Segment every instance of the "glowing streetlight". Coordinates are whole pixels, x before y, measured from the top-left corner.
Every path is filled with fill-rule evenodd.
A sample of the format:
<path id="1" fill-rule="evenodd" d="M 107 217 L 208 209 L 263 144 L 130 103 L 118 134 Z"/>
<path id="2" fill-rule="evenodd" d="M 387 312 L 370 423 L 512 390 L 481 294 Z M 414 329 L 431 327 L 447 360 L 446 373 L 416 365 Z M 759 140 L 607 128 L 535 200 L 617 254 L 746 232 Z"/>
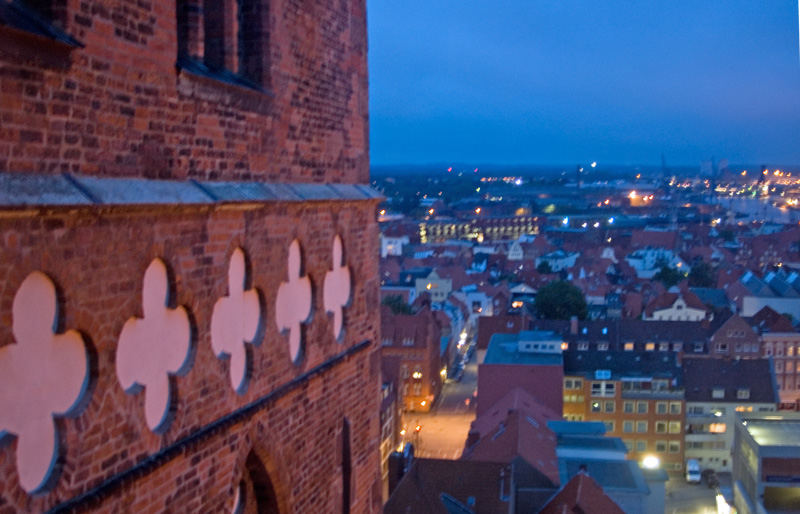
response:
<path id="1" fill-rule="evenodd" d="M 642 461 L 642 466 L 647 469 L 656 469 L 660 467 L 660 459 L 653 455 L 646 455 Z"/>

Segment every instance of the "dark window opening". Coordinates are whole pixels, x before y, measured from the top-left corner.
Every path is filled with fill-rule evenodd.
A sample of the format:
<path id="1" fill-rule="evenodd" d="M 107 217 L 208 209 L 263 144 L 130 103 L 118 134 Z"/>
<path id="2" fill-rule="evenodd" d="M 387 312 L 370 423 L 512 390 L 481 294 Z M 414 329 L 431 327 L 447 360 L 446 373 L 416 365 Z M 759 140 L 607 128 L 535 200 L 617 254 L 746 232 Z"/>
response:
<path id="1" fill-rule="evenodd" d="M 342 475 L 342 514 L 349 514 L 351 502 L 352 473 L 350 424 L 347 418 L 344 418 L 342 428 L 342 459 L 341 463 Z"/>
<path id="2" fill-rule="evenodd" d="M 251 451 L 246 460 L 245 466 L 246 470 L 246 476 L 249 480 L 252 488 L 252 501 L 255 503 L 256 511 L 261 514 L 279 514 L 277 498 L 272 482 L 262 462 L 255 453 Z M 250 502 L 248 497 L 248 503 Z"/>

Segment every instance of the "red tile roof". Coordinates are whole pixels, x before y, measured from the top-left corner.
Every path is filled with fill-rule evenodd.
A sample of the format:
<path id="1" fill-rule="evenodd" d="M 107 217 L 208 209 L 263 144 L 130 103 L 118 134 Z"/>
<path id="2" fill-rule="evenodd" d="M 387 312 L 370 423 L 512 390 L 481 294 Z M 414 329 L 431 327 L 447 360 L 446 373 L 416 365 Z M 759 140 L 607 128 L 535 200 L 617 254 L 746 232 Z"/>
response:
<path id="1" fill-rule="evenodd" d="M 579 472 L 538 512 L 542 514 L 577 514 L 624 514 L 623 510 L 606 494 L 596 481 L 586 473 Z"/>

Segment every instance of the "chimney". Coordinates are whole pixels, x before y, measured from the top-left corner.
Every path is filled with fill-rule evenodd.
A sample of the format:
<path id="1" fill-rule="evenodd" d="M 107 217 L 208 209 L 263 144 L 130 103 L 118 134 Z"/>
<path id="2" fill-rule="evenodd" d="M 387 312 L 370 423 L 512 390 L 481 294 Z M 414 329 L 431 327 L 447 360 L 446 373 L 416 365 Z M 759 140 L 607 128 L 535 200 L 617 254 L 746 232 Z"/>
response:
<path id="1" fill-rule="evenodd" d="M 584 463 L 579 465 L 579 469 L 578 473 L 580 474 L 584 474 L 588 475 L 588 468 L 586 464 Z"/>
<path id="2" fill-rule="evenodd" d="M 575 335 L 579 334 L 578 333 L 578 320 L 577 316 L 572 316 L 570 319 L 570 334 Z"/>

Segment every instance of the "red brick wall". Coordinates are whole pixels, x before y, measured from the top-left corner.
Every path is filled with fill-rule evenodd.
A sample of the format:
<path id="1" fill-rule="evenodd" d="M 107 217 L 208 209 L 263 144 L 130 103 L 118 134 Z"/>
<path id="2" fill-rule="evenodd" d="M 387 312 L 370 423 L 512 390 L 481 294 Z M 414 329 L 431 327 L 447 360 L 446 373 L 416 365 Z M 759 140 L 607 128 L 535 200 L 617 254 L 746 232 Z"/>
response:
<path id="1" fill-rule="evenodd" d="M 369 340 L 374 344 L 319 375 L 257 414 L 187 449 L 185 453 L 89 506 L 102 512 L 156 512 L 168 509 L 191 512 L 229 512 L 234 490 L 242 474 L 245 460 L 252 447 L 265 463 L 281 502 L 282 512 L 339 512 L 341 508 L 341 436 L 343 416 L 350 420 L 354 493 L 352 512 L 375 512 L 380 504 L 378 449 L 379 375 L 376 347 L 378 326 L 377 229 L 373 201 L 270 204 L 253 210 L 214 209 L 205 207 L 101 208 L 8 214 L 0 218 L 0 345 L 12 344 L 11 303 L 20 283 L 32 270 L 48 273 L 60 292 L 64 328 L 81 330 L 96 356 L 88 405 L 74 418 L 59 419 L 63 444 L 64 468 L 51 492 L 31 497 L 17 486 L 14 443 L 0 446 L 0 513 L 45 510 L 86 490 L 255 399 L 361 341 Z M 114 367 L 117 342 L 124 323 L 132 316 L 141 316 L 142 273 L 154 257 L 161 257 L 174 273 L 176 301 L 190 311 L 197 333 L 193 366 L 185 376 L 175 378 L 176 415 L 163 437 L 152 433 L 145 424 L 142 395 L 126 394 L 117 380 Z M 228 258 L 235 247 L 244 247 L 252 267 L 252 282 L 265 296 L 265 335 L 261 345 L 253 349 L 253 376 L 246 394 L 238 396 L 229 385 L 228 366 L 213 354 L 209 336 L 210 318 L 215 301 L 227 293 Z M 280 282 L 285 280 L 288 246 L 294 237 L 302 244 L 305 268 L 313 284 L 313 318 L 307 329 L 306 356 L 298 366 L 290 363 L 287 339 L 278 332 L 275 320 L 276 295 Z M 331 244 L 336 233 L 341 235 L 353 279 L 352 302 L 346 310 L 344 343 L 334 341 L 330 316 L 324 315 L 322 283 L 331 265 Z"/>
<path id="2" fill-rule="evenodd" d="M 178 49 L 175 2 L 104 2 L 97 0 L 53 0 L 55 22 L 85 46 L 68 52 L 55 44 L 0 29 L 0 171 L 57 173 L 66 171 L 93 175 L 180 178 L 362 183 L 368 182 L 366 27 L 364 0 L 342 2 L 271 0 L 264 11 L 261 28 L 267 47 L 259 63 L 262 83 L 275 96 L 176 69 Z M 186 52 L 197 55 L 203 45 L 191 39 Z"/>

